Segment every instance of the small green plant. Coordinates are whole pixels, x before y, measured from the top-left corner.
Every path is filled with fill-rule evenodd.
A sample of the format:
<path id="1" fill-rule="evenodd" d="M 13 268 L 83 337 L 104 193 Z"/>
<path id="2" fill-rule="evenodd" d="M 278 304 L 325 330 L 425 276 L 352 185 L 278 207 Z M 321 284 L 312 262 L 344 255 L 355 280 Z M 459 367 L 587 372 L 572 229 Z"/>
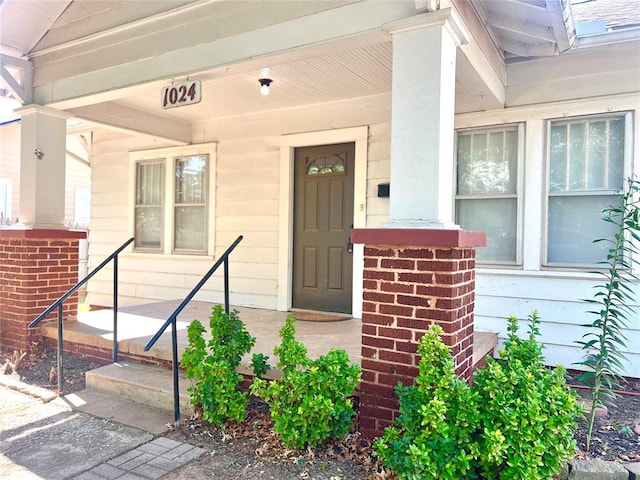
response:
<path id="1" fill-rule="evenodd" d="M 274 352 L 279 358 L 277 365 L 282 371 L 283 377 L 269 382 L 256 377 L 251 387 L 252 393 L 261 397 L 269 404 L 275 430 L 287 447 L 300 449 L 310 446 L 316 446 L 328 438 L 338 438 L 347 434 L 355 416 L 350 396 L 360 380 L 360 366 L 350 363 L 345 350 L 332 350 L 315 360 L 308 359 L 305 346 L 295 339 L 294 318 L 288 317 L 285 324 L 280 330 L 281 344 L 274 347 Z"/>
<path id="2" fill-rule="evenodd" d="M 529 338 L 521 340 L 517 335 L 517 320 L 512 317 L 509 321 L 509 334 L 499 361 L 487 357 L 487 365 L 477 371 L 471 388 L 455 376 L 451 355 L 438 336 L 442 331 L 434 326 L 421 340 L 418 352 L 422 356 L 416 386 L 399 386 L 400 412 L 396 426 L 388 427 L 374 446 L 377 453 L 401 480 L 444 479 L 549 479 L 561 471 L 563 462 L 571 457 L 575 449 L 573 433 L 579 410 L 575 394 L 566 387 L 564 369 L 547 370 L 542 364 L 542 346 L 537 341 L 539 318 L 535 310 L 530 318 Z"/>
<path id="3" fill-rule="evenodd" d="M 546 369 L 543 364 L 542 344 L 537 341 L 540 321 L 537 311 L 533 311 L 530 317 L 528 338 L 522 339 L 517 336 L 518 326 L 515 316 L 509 319 L 508 335 L 504 350 L 500 352 L 501 361 L 487 358 L 487 365 L 475 373 L 473 389 L 477 392 L 481 419 L 481 429 L 478 441 L 478 449 L 481 477 L 488 479 L 549 479 L 561 471 L 563 463 L 571 458 L 576 448 L 573 433 L 580 410 L 575 393 L 566 386 L 564 368 Z"/>
<path id="4" fill-rule="evenodd" d="M 618 205 L 610 206 L 603 210 L 603 220 L 613 225 L 615 229 L 614 238 L 595 239 L 594 243 L 607 243 L 610 247 L 605 261 L 599 263 L 607 268 L 603 271 L 593 272 L 604 278 L 604 283 L 595 287 L 597 291 L 592 299 L 585 299 L 595 309 L 588 312 L 593 318 L 593 322 L 581 325 L 592 329 L 577 342 L 585 352 L 585 359 L 578 363 L 588 370 L 577 379 L 591 389 L 591 405 L 587 421 L 586 450 L 590 448 L 596 409 L 604 405 L 611 404 L 615 397 L 614 389 L 620 387 L 620 380 L 624 371 L 623 362 L 625 358 L 623 351 L 626 346 L 626 338 L 622 331 L 628 324 L 628 316 L 632 314 L 635 297 L 630 283 L 639 279 L 632 273 L 632 266 L 638 263 L 636 259 L 639 252 L 633 241 L 640 242 L 640 228 L 637 196 L 640 189 L 640 182 L 630 177 L 627 181 L 628 188 L 621 197 Z"/>
<path id="5" fill-rule="evenodd" d="M 629 425 L 619 426 L 621 425 L 617 425 L 614 427 L 618 433 L 624 437 L 631 438 L 635 435 L 632 429 Z"/>
<path id="6" fill-rule="evenodd" d="M 252 365 L 253 372 L 256 377 L 260 377 L 264 376 L 271 367 L 268 362 L 269 356 L 265 355 L 261 353 L 254 353 L 252 356 L 251 367 Z"/>
<path id="7" fill-rule="evenodd" d="M 198 320 L 194 320 L 187 328 L 189 344 L 182 356 L 182 365 L 186 370 L 187 377 L 193 381 L 189 389 L 191 396 L 191 403 L 201 407 L 203 419 L 211 423 L 220 424 L 228 420 L 240 421 L 245 418 L 248 394 L 238 390 L 243 377 L 235 371 L 244 355 L 250 352 L 256 340 L 249 333 L 235 311 L 226 314 L 219 304 L 213 308 L 209 324 L 210 328 L 211 338 L 207 343 L 204 338 L 205 328 Z"/>
<path id="8" fill-rule="evenodd" d="M 475 469 L 475 459 L 472 451 L 473 437 L 477 428 L 478 418 L 475 399 L 469 386 L 456 375 L 453 360 L 448 348 L 438 337 L 444 331 L 438 326 L 433 326 L 420 340 L 418 352 L 421 356 L 416 386 L 403 386 L 400 382 L 396 389 L 400 403 L 400 415 L 396 421 L 399 427 L 390 427 L 385 430 L 384 435 L 375 442 L 374 447 L 386 466 L 391 467 L 399 478 L 417 480 L 431 478 L 440 480 L 467 478 Z"/>

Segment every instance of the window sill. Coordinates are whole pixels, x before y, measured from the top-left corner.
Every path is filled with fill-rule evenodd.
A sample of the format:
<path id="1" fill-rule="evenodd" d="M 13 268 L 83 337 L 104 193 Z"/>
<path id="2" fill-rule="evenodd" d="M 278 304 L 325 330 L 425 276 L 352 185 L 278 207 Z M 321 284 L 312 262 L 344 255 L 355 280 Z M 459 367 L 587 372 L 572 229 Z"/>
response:
<path id="1" fill-rule="evenodd" d="M 561 279 L 593 280 L 603 278 L 591 271 L 583 270 L 572 270 L 566 269 L 560 270 L 546 268 L 539 270 L 525 270 L 521 268 L 506 268 L 490 267 L 486 268 L 478 266 L 477 269 L 477 276 L 486 275 L 517 276 L 524 277 L 552 278 Z"/>

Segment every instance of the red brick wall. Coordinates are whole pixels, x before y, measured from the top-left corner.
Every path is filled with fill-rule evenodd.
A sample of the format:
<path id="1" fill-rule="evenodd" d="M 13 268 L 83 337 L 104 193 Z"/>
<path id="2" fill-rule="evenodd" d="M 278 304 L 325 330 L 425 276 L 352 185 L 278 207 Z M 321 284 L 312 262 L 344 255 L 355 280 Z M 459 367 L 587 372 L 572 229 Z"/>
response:
<path id="1" fill-rule="evenodd" d="M 72 232 L 53 230 L 0 230 L 0 346 L 5 349 L 30 350 L 33 339 L 39 334 L 39 329 L 28 329 L 28 324 L 74 285 L 78 280 L 78 249 L 79 239 L 84 237 L 84 232 Z M 63 303 L 63 319 L 77 311 L 77 293 Z M 50 315 L 47 320 L 57 318 L 57 310 Z"/>
<path id="2" fill-rule="evenodd" d="M 483 244 L 485 236 L 463 231 L 387 230 L 355 230 L 354 241 L 365 244 L 363 282 L 362 347 L 362 381 L 360 387 L 360 431 L 367 439 L 380 436 L 386 426 L 391 425 L 398 414 L 398 400 L 393 390 L 398 382 L 412 386 L 418 373 L 419 357 L 416 353 L 418 342 L 432 324 L 439 324 L 445 330 L 442 338 L 453 354 L 457 373 L 464 378 L 471 378 L 473 355 L 473 318 L 475 287 L 475 246 Z"/>

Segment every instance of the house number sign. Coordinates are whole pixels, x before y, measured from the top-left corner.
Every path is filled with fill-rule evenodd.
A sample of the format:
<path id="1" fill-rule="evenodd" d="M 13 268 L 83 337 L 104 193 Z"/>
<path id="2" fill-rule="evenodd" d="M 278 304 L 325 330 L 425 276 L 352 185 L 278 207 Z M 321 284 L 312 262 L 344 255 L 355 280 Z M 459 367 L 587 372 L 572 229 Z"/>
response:
<path id="1" fill-rule="evenodd" d="M 162 88 L 161 93 L 161 105 L 163 109 L 167 109 L 198 103 L 201 101 L 201 84 L 200 80 L 193 80 L 175 84 Z"/>

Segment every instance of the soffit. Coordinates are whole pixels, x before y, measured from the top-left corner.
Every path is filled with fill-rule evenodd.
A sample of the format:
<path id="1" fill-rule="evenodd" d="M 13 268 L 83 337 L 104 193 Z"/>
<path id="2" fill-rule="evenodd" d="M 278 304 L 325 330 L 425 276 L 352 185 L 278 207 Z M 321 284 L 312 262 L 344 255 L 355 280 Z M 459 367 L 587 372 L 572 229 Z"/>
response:
<path id="1" fill-rule="evenodd" d="M 168 79 L 161 85 L 156 82 L 137 89 L 135 95 L 117 98 L 116 102 L 135 109 L 189 123 L 211 119 L 341 100 L 350 98 L 389 94 L 391 90 L 392 46 L 390 40 L 288 62 L 281 61 L 266 68 L 236 68 L 231 75 L 220 71 L 200 73 L 192 77 L 203 80 L 203 101 L 199 104 L 167 110 L 160 108 L 160 88 L 185 78 Z M 142 20 L 193 3 L 212 2 L 207 0 L 151 0 L 140 2 L 121 0 L 4 0 L 0 5 L 3 31 L 0 42 L 26 54 L 36 48 L 40 50 L 91 36 L 118 26 Z M 558 45 L 552 19 L 557 21 L 558 9 L 551 11 L 545 6 L 561 0 L 470 0 L 498 49 L 506 60 L 558 53 Z M 461 113 L 477 111 L 483 108 L 473 85 L 468 85 L 468 80 L 461 78 L 456 82 L 456 112 Z M 273 78 L 272 94 L 266 97 L 259 96 L 258 79 L 263 77 Z M 26 28 L 4 30 L 5 25 L 30 25 Z M 345 0 L 325 3 L 325 9 L 329 4 L 349 3 Z M 458 62 L 467 61 L 459 55 Z"/>

